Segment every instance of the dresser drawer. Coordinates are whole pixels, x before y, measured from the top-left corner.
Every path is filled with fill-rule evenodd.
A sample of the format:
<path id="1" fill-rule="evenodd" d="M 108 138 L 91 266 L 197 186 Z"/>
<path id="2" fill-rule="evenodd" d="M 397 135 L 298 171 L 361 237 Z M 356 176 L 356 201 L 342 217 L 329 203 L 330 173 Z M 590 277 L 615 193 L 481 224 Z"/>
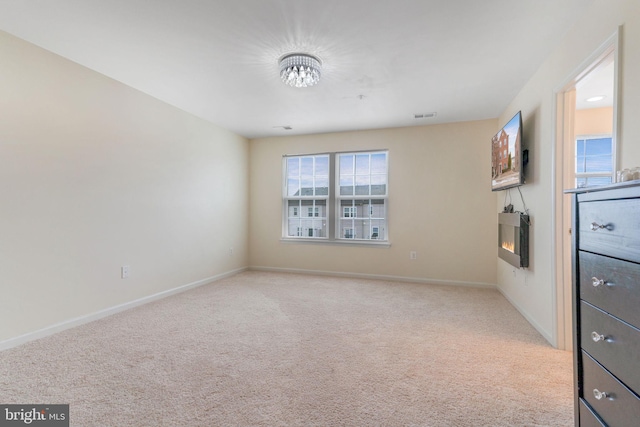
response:
<path id="1" fill-rule="evenodd" d="M 580 399 L 579 406 L 580 404 L 579 411 L 580 423 L 580 427 L 607 427 L 594 413 L 591 408 L 587 405 L 583 399 Z"/>
<path id="2" fill-rule="evenodd" d="M 626 385 L 636 392 L 640 392 L 640 330 L 633 327 L 582 301 L 580 304 L 581 336 L 580 346 L 585 350 L 616 377 L 621 378 Z"/>
<path id="3" fill-rule="evenodd" d="M 640 399 L 601 366 L 587 354 L 583 350 L 582 354 L 583 362 L 583 380 L 582 397 L 606 424 L 611 427 L 622 426 L 626 427 L 636 425 L 640 419 Z M 580 413 L 582 419 L 582 409 Z"/>
<path id="4" fill-rule="evenodd" d="M 579 249 L 632 261 L 640 262 L 640 199 L 619 199 L 621 200 L 593 201 L 580 203 L 578 216 L 579 216 Z"/>
<path id="5" fill-rule="evenodd" d="M 580 298 L 636 327 L 640 328 L 640 264 L 636 264 L 586 252 L 579 251 L 579 266 Z"/>

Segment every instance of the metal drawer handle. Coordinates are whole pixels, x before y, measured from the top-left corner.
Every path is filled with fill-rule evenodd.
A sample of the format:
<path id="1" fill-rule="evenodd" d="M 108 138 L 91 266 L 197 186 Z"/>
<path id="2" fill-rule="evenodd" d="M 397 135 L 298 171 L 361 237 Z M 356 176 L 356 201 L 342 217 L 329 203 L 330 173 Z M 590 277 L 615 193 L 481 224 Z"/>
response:
<path id="1" fill-rule="evenodd" d="M 594 397 L 598 400 L 609 397 L 607 393 L 605 392 L 601 392 L 597 389 L 594 389 L 593 392 L 594 393 Z"/>
<path id="2" fill-rule="evenodd" d="M 598 332 L 594 331 L 591 334 L 591 336 L 594 342 L 605 341 L 606 338 L 605 335 L 599 334 Z"/>
<path id="3" fill-rule="evenodd" d="M 608 229 L 609 225 L 607 224 L 599 224 L 596 222 L 592 222 L 590 227 L 592 231 L 596 231 L 600 229 Z"/>
<path id="4" fill-rule="evenodd" d="M 595 287 L 597 287 L 605 284 L 605 282 L 603 279 L 599 279 L 596 277 L 592 277 L 592 285 Z"/>

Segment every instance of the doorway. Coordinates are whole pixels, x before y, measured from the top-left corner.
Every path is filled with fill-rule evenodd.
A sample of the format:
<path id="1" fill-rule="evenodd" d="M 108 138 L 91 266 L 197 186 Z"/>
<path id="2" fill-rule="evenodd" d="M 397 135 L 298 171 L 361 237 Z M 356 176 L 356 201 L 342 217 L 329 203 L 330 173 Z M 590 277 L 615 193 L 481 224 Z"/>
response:
<path id="1" fill-rule="evenodd" d="M 577 69 L 556 92 L 556 114 L 554 198 L 554 262 L 556 289 L 556 344 L 559 349 L 572 350 L 572 311 L 571 196 L 563 193 L 564 189 L 602 185 L 615 182 L 615 172 L 618 167 L 616 135 L 618 126 L 618 84 L 620 28 Z"/>

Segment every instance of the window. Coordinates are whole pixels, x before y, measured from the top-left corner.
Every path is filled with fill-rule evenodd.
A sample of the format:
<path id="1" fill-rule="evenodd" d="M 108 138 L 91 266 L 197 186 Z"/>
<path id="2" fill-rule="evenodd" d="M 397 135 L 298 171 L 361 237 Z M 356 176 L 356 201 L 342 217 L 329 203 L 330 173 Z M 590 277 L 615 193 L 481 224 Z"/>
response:
<path id="1" fill-rule="evenodd" d="M 338 154 L 338 166 L 339 190 L 336 198 L 338 203 L 345 215 L 339 219 L 339 226 L 341 230 L 353 230 L 349 233 L 344 232 L 339 234 L 346 239 L 361 239 L 368 240 L 381 238 L 380 230 L 386 229 L 387 171 L 387 152 L 367 152 L 365 153 L 344 153 Z M 379 230 L 374 238 L 374 229 Z"/>
<path id="2" fill-rule="evenodd" d="M 351 207 L 344 207 L 343 214 L 344 217 L 347 218 L 356 217 L 356 212 L 355 208 Z"/>
<path id="3" fill-rule="evenodd" d="M 320 154 L 297 156 L 285 156 L 284 161 L 284 224 L 283 237 L 288 238 L 310 238 L 334 241 L 346 240 L 353 241 L 387 240 L 387 209 L 388 153 L 384 151 L 366 152 Z"/>
<path id="4" fill-rule="evenodd" d="M 286 222 L 286 237 L 309 237 L 320 238 L 327 237 L 327 225 L 326 210 L 329 193 L 329 155 L 321 155 L 299 156 L 285 158 L 285 197 L 287 217 Z M 297 214 L 307 212 L 307 217 Z"/>
<path id="5" fill-rule="evenodd" d="M 609 184 L 613 182 L 613 153 L 612 138 L 609 136 L 581 136 L 576 139 L 575 171 L 576 183 L 576 187 L 589 187 Z"/>

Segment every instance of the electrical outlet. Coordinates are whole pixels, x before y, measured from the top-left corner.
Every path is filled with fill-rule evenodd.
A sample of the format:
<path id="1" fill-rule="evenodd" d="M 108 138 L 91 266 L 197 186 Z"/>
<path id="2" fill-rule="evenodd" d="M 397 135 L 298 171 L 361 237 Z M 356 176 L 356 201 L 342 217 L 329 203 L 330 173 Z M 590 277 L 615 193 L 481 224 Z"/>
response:
<path id="1" fill-rule="evenodd" d="M 417 252 L 415 251 L 410 251 L 410 259 L 412 260 L 416 260 L 417 258 Z"/>
<path id="2" fill-rule="evenodd" d="M 234 252 L 234 251 L 233 247 L 230 247 L 229 250 L 229 256 L 232 256 Z"/>
<path id="3" fill-rule="evenodd" d="M 124 279 L 129 278 L 130 274 L 130 266 L 126 265 L 121 267 L 121 278 Z"/>

